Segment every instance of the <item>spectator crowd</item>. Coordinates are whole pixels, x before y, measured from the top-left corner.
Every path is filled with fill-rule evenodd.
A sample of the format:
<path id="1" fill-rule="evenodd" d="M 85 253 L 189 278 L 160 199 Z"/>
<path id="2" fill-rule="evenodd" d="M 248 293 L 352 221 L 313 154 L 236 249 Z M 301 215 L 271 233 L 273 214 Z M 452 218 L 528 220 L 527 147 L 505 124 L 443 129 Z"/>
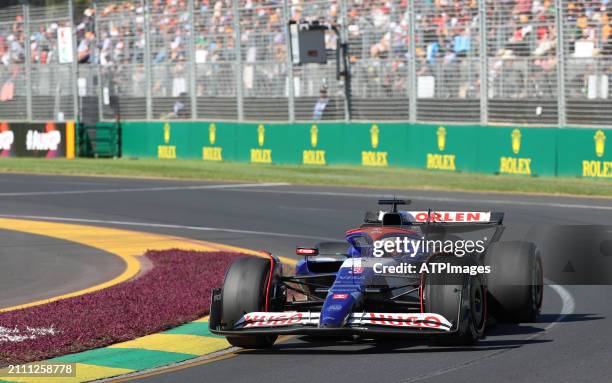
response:
<path id="1" fill-rule="evenodd" d="M 79 11 L 75 25 L 77 35 L 76 54 L 80 65 L 99 64 L 102 71 L 120 94 L 141 95 L 145 93 L 145 54 L 150 55 L 152 94 L 177 98 L 189 92 L 190 65 L 196 65 L 196 95 L 234 95 L 236 48 L 240 43 L 245 87 L 251 95 L 284 94 L 287 69 L 286 13 L 293 20 L 312 19 L 343 25 L 350 44 L 350 59 L 353 69 L 355 95 L 366 97 L 394 97 L 408 94 L 407 68 L 411 58 L 410 49 L 409 0 L 347 0 L 344 23 L 339 0 L 287 0 L 288 9 L 284 9 L 283 0 L 238 0 L 238 24 L 231 0 L 146 0 L 147 11 L 143 0 L 117 1 L 102 1 Z M 554 0 L 485 0 L 488 76 L 495 97 L 555 97 L 556 84 L 557 25 Z M 421 97 L 452 98 L 478 98 L 480 93 L 479 63 L 480 31 L 478 0 L 419 0 L 414 2 L 415 60 L 417 76 L 423 80 L 418 92 Z M 0 14 L 0 84 L 5 84 L 22 75 L 27 49 L 32 65 L 58 64 L 58 28 L 71 24 L 66 18 L 56 21 L 38 21 L 31 16 L 29 35 L 24 29 L 24 16 L 19 6 Z M 563 0 L 564 52 L 568 58 L 589 59 L 596 57 L 612 57 L 612 6 L 609 1 Z M 335 50 L 336 36 L 331 32 L 327 36 L 327 49 Z M 609 74 L 609 68 L 599 66 L 599 70 Z M 148 13 L 150 22 L 148 27 L 144 24 Z"/>

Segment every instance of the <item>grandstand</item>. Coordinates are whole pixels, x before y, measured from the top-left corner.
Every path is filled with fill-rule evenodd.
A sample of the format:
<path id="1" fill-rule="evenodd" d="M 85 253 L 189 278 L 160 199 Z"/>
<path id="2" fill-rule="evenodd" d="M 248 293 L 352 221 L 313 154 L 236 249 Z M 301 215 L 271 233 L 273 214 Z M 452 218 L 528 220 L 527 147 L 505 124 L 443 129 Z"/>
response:
<path id="1" fill-rule="evenodd" d="M 2 120 L 19 121 L 67 120 L 80 116 L 82 120 L 167 120 L 309 121 L 316 118 L 338 122 L 349 118 L 347 96 L 351 98 L 352 120 L 381 121 L 507 123 L 543 125 L 603 125 L 612 118 L 608 80 L 612 65 L 612 8 L 607 1 L 537 0 L 169 0 L 102 0 L 90 2 L 54 1 L 52 6 L 33 0 L 20 5 L 3 5 L 0 14 L 0 115 Z M 350 95 L 345 94 L 343 80 L 336 77 L 336 34 L 326 34 L 329 63 L 298 66 L 291 62 L 286 24 L 291 20 L 318 20 L 340 26 L 340 36 L 349 43 L 352 83 Z M 73 60 L 65 60 L 60 31 L 74 33 Z M 324 113 L 317 118 L 312 111 L 321 98 L 325 101 Z"/>

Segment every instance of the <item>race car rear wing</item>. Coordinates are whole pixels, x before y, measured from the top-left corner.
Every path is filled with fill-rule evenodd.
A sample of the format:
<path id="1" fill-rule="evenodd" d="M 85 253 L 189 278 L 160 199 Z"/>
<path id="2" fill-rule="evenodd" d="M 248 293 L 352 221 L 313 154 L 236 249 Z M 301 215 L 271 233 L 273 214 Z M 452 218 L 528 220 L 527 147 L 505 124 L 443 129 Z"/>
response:
<path id="1" fill-rule="evenodd" d="M 411 224 L 441 223 L 448 224 L 502 224 L 504 216 L 504 212 L 461 211 L 400 211 L 403 220 Z"/>
<path id="2" fill-rule="evenodd" d="M 430 210 L 428 211 L 401 211 L 395 212 L 379 211 L 378 214 L 369 212 L 366 214 L 365 223 L 382 223 L 385 215 L 390 214 L 395 215 L 400 214 L 402 225 L 411 225 L 442 224 L 458 224 L 463 225 L 470 224 L 499 225 L 503 224 L 504 212 L 466 211 L 436 211 Z"/>

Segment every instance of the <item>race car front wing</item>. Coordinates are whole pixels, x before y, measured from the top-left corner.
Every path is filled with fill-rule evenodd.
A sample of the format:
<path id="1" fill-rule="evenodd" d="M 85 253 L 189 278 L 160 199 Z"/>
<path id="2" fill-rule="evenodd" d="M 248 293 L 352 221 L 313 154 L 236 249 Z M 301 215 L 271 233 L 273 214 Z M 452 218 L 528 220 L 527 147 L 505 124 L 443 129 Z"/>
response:
<path id="1" fill-rule="evenodd" d="M 216 302 L 214 293 L 209 324 L 211 332 L 218 335 L 229 336 L 279 334 L 312 335 L 324 335 L 377 334 L 383 335 L 392 333 L 415 334 L 447 334 L 456 332 L 455 326 L 444 316 L 434 313 L 391 313 L 357 312 L 350 314 L 342 327 L 325 327 L 319 325 L 321 312 L 311 311 L 258 312 L 245 313 L 236 323 L 221 323 L 220 302 Z"/>

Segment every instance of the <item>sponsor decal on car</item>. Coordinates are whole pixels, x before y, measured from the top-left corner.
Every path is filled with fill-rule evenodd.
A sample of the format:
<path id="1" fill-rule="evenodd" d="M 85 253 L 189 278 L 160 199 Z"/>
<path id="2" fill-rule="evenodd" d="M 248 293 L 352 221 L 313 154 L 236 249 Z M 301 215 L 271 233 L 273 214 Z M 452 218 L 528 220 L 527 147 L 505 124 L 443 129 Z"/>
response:
<path id="1" fill-rule="evenodd" d="M 353 313 L 349 322 L 349 324 L 366 324 L 383 326 L 421 328 L 426 328 L 444 330 L 449 332 L 453 325 L 445 318 L 439 314 L 431 313 Z"/>
<path id="2" fill-rule="evenodd" d="M 317 324 L 319 319 L 319 313 L 308 313 L 291 311 L 289 312 L 254 312 L 246 314 L 236 323 L 237 327 L 251 328 L 256 327 L 273 327 L 297 325 Z"/>
<path id="3" fill-rule="evenodd" d="M 359 274 L 363 273 L 362 260 L 359 258 L 350 258 L 346 260 L 345 260 L 341 266 L 342 269 L 348 269 L 348 273 L 351 274 Z"/>
<path id="4" fill-rule="evenodd" d="M 406 211 L 402 213 L 412 222 L 426 222 L 428 221 L 433 222 L 462 223 L 460 222 L 473 223 L 479 223 L 489 222 L 491 217 L 491 212 L 471 212 L 463 211 L 465 212 L 451 211 L 434 211 L 430 212 L 426 211 Z M 379 218 L 382 219 L 382 214 Z"/>
<path id="5" fill-rule="evenodd" d="M 420 328 L 447 331 L 451 331 L 452 325 L 444 316 L 433 313 L 354 313 L 350 315 L 347 323 L 347 327 L 357 327 L 365 325 L 397 327 L 404 328 Z M 252 312 L 244 315 L 236 324 L 236 328 L 282 327 L 295 325 L 314 326 L 319 324 L 320 313 L 316 312 L 305 312 L 290 311 L 286 312 Z"/>

